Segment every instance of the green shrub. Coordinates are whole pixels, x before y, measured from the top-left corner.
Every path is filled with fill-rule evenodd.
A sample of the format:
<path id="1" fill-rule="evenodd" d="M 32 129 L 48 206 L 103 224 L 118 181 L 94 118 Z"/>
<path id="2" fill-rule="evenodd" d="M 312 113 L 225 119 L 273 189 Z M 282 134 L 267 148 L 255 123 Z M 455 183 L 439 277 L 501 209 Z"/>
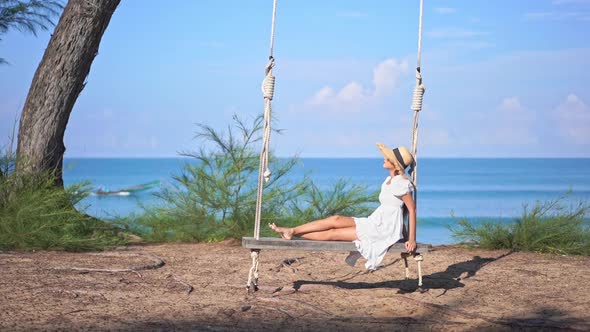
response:
<path id="1" fill-rule="evenodd" d="M 200 125 L 196 136 L 204 147 L 197 151 L 181 154 L 191 158 L 184 166 L 181 174 L 173 176 L 172 187 L 162 189 L 157 195 L 160 199 L 160 205 L 143 208 L 143 214 L 120 219 L 116 222 L 147 241 L 160 242 L 177 241 L 182 242 L 215 241 L 227 238 L 239 238 L 252 235 L 254 230 L 260 143 L 263 121 L 262 116 L 256 117 L 250 127 L 234 115 L 234 121 L 225 134 L 205 125 Z M 331 192 L 322 192 L 310 181 L 307 174 L 298 182 L 288 181 L 286 176 L 298 162 L 297 157 L 280 160 L 269 154 L 269 168 L 273 171 L 270 180 L 264 187 L 261 223 L 261 235 L 267 236 L 275 233 L 266 226 L 271 221 L 287 226 L 293 226 L 314 219 L 326 217 L 332 214 L 351 214 L 355 212 L 366 214 L 364 204 L 368 201 L 375 201 L 377 195 L 367 195 L 362 186 L 352 186 L 340 180 Z"/>
<path id="2" fill-rule="evenodd" d="M 355 185 L 344 179 L 338 179 L 334 185 L 328 190 L 321 190 L 315 183 L 311 182 L 301 197 L 293 204 L 290 214 L 303 221 L 311 221 L 335 215 L 352 216 L 365 216 L 374 210 L 376 202 L 378 202 L 378 192 L 367 193 L 367 186 L 357 184 Z"/>
<path id="3" fill-rule="evenodd" d="M 87 183 L 76 184 L 65 189 L 55 186 L 56 180 L 52 174 L 46 173 L 22 175 L 14 173 L 15 157 L 12 148 L 3 148 L 0 153 L 0 250 L 12 250 L 53 249 L 73 251 L 98 250 L 125 242 L 118 234 L 119 230 L 104 222 L 86 215 L 73 207 L 89 194 Z"/>
<path id="4" fill-rule="evenodd" d="M 458 221 L 458 227 L 450 227 L 454 237 L 465 242 L 462 244 L 489 249 L 505 249 L 563 254 L 590 255 L 590 226 L 587 217 L 590 206 L 585 202 L 580 202 L 576 205 L 568 207 L 563 204 L 565 196 L 555 200 L 544 202 L 537 202 L 529 212 L 528 205 L 524 207 L 522 216 L 511 223 L 489 222 L 484 222 L 478 225 L 463 219 Z"/>
<path id="5" fill-rule="evenodd" d="M 75 185 L 65 189 L 55 186 L 55 178 L 50 175 L 44 175 L 18 176 L 13 173 L 0 179 L 0 250 L 11 250 L 52 249 L 74 251 L 97 250 L 123 243 L 123 239 L 118 236 L 118 230 L 112 226 L 102 221 L 83 214 L 74 208 L 74 204 L 83 197 L 84 184 Z"/>
<path id="6" fill-rule="evenodd" d="M 183 156 L 191 158 L 183 167 L 181 174 L 173 176 L 173 183 L 171 187 L 163 189 L 157 196 L 162 200 L 158 207 L 144 207 L 144 214 L 118 221 L 148 241 L 213 241 L 231 237 L 238 238 L 251 233 L 254 228 L 254 219 L 256 202 L 259 155 L 254 146 L 261 141 L 263 117 L 256 117 L 250 127 L 234 115 L 233 126 L 229 126 L 225 134 L 205 125 L 200 124 L 196 136 L 204 147 L 195 152 L 183 152 Z M 285 175 L 296 165 L 297 158 L 282 161 L 269 155 L 269 167 L 272 171 L 271 180 L 265 184 L 262 221 L 263 224 L 284 213 L 287 203 L 301 194 L 307 182 L 291 183 L 285 179 Z"/>

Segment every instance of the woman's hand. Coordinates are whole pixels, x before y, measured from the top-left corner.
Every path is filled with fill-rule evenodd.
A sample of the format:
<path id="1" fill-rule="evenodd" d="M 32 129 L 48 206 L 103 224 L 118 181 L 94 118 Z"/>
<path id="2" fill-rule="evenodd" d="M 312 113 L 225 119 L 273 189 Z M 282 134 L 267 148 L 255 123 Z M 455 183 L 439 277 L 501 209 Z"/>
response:
<path id="1" fill-rule="evenodd" d="M 406 242 L 405 243 L 405 247 L 408 253 L 409 253 L 413 252 L 416 248 L 417 246 L 416 241 L 408 241 Z"/>

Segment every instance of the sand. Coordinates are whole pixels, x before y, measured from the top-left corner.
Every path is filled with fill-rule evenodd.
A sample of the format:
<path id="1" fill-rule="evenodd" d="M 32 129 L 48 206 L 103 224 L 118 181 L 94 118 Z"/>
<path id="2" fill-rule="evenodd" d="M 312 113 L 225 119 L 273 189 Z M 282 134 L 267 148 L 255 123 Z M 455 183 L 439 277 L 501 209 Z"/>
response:
<path id="1" fill-rule="evenodd" d="M 411 279 L 404 280 L 403 264 L 395 253 L 387 256 L 381 269 L 371 273 L 364 272 L 362 259 L 354 268 L 344 264 L 345 253 L 285 251 L 261 251 L 259 291 L 249 295 L 245 288 L 250 262 L 249 252 L 233 240 L 224 243 L 204 244 L 133 245 L 102 253 L 33 252 L 0 252 L 0 331 L 106 330 L 113 331 L 217 331 L 282 330 L 289 331 L 326 330 L 359 331 L 363 330 L 386 331 L 426 330 L 431 331 L 516 330 L 557 330 L 590 331 L 590 258 L 503 251 L 472 250 L 451 246 L 439 246 L 424 257 L 424 287 L 417 287 L 416 262 L 410 261 Z"/>

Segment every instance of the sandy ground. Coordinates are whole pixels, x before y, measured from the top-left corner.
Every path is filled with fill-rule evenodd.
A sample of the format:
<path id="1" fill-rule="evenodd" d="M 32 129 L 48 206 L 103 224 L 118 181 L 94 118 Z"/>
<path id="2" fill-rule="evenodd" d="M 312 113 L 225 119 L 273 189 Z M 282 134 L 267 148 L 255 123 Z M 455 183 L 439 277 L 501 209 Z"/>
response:
<path id="1" fill-rule="evenodd" d="M 259 290 L 254 296 L 246 292 L 245 285 L 250 264 L 249 251 L 236 243 L 135 245 L 103 253 L 36 252 L 32 253 L 0 252 L 0 331 L 68 330 L 153 331 L 202 330 L 206 331 L 245 330 L 365 330 L 388 331 L 423 330 L 433 331 L 495 330 L 557 330 L 590 331 L 590 258 L 464 249 L 442 245 L 424 257 L 424 287 L 417 288 L 416 263 L 411 259 L 410 266 L 413 279 L 404 280 L 403 264 L 395 254 L 388 254 L 382 268 L 372 273 L 364 272 L 361 259 L 355 268 L 344 264 L 345 253 L 282 251 L 261 251 Z M 131 272 L 127 269 L 149 265 L 157 268 Z M 82 269 L 98 269 L 123 270 L 118 272 L 86 271 Z M 158 258 L 166 264 L 158 268 Z"/>

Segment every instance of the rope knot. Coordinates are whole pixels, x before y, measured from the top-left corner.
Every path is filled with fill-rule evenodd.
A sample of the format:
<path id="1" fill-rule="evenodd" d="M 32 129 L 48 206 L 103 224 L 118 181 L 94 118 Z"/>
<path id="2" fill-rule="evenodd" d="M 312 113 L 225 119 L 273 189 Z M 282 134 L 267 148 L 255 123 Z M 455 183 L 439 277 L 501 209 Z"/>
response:
<path id="1" fill-rule="evenodd" d="M 262 89 L 263 97 L 267 99 L 272 100 L 274 95 L 275 81 L 275 77 L 267 74 L 262 83 Z"/>
<path id="2" fill-rule="evenodd" d="M 270 181 L 270 177 L 272 173 L 269 168 L 266 168 L 266 169 L 263 174 L 265 182 L 266 183 L 268 183 Z"/>
<path id="3" fill-rule="evenodd" d="M 423 102 L 423 96 L 425 92 L 425 86 L 422 82 L 422 77 L 420 72 L 418 68 L 416 71 L 416 85 L 414 89 L 411 108 L 412 110 L 417 112 L 421 111 Z"/>
<path id="4" fill-rule="evenodd" d="M 272 70 L 275 64 L 275 62 L 274 57 L 270 56 L 269 57 L 269 61 L 266 66 L 265 71 L 265 77 L 262 83 L 262 89 L 263 97 L 267 99 L 272 100 L 274 95 L 275 77 L 272 74 Z"/>

